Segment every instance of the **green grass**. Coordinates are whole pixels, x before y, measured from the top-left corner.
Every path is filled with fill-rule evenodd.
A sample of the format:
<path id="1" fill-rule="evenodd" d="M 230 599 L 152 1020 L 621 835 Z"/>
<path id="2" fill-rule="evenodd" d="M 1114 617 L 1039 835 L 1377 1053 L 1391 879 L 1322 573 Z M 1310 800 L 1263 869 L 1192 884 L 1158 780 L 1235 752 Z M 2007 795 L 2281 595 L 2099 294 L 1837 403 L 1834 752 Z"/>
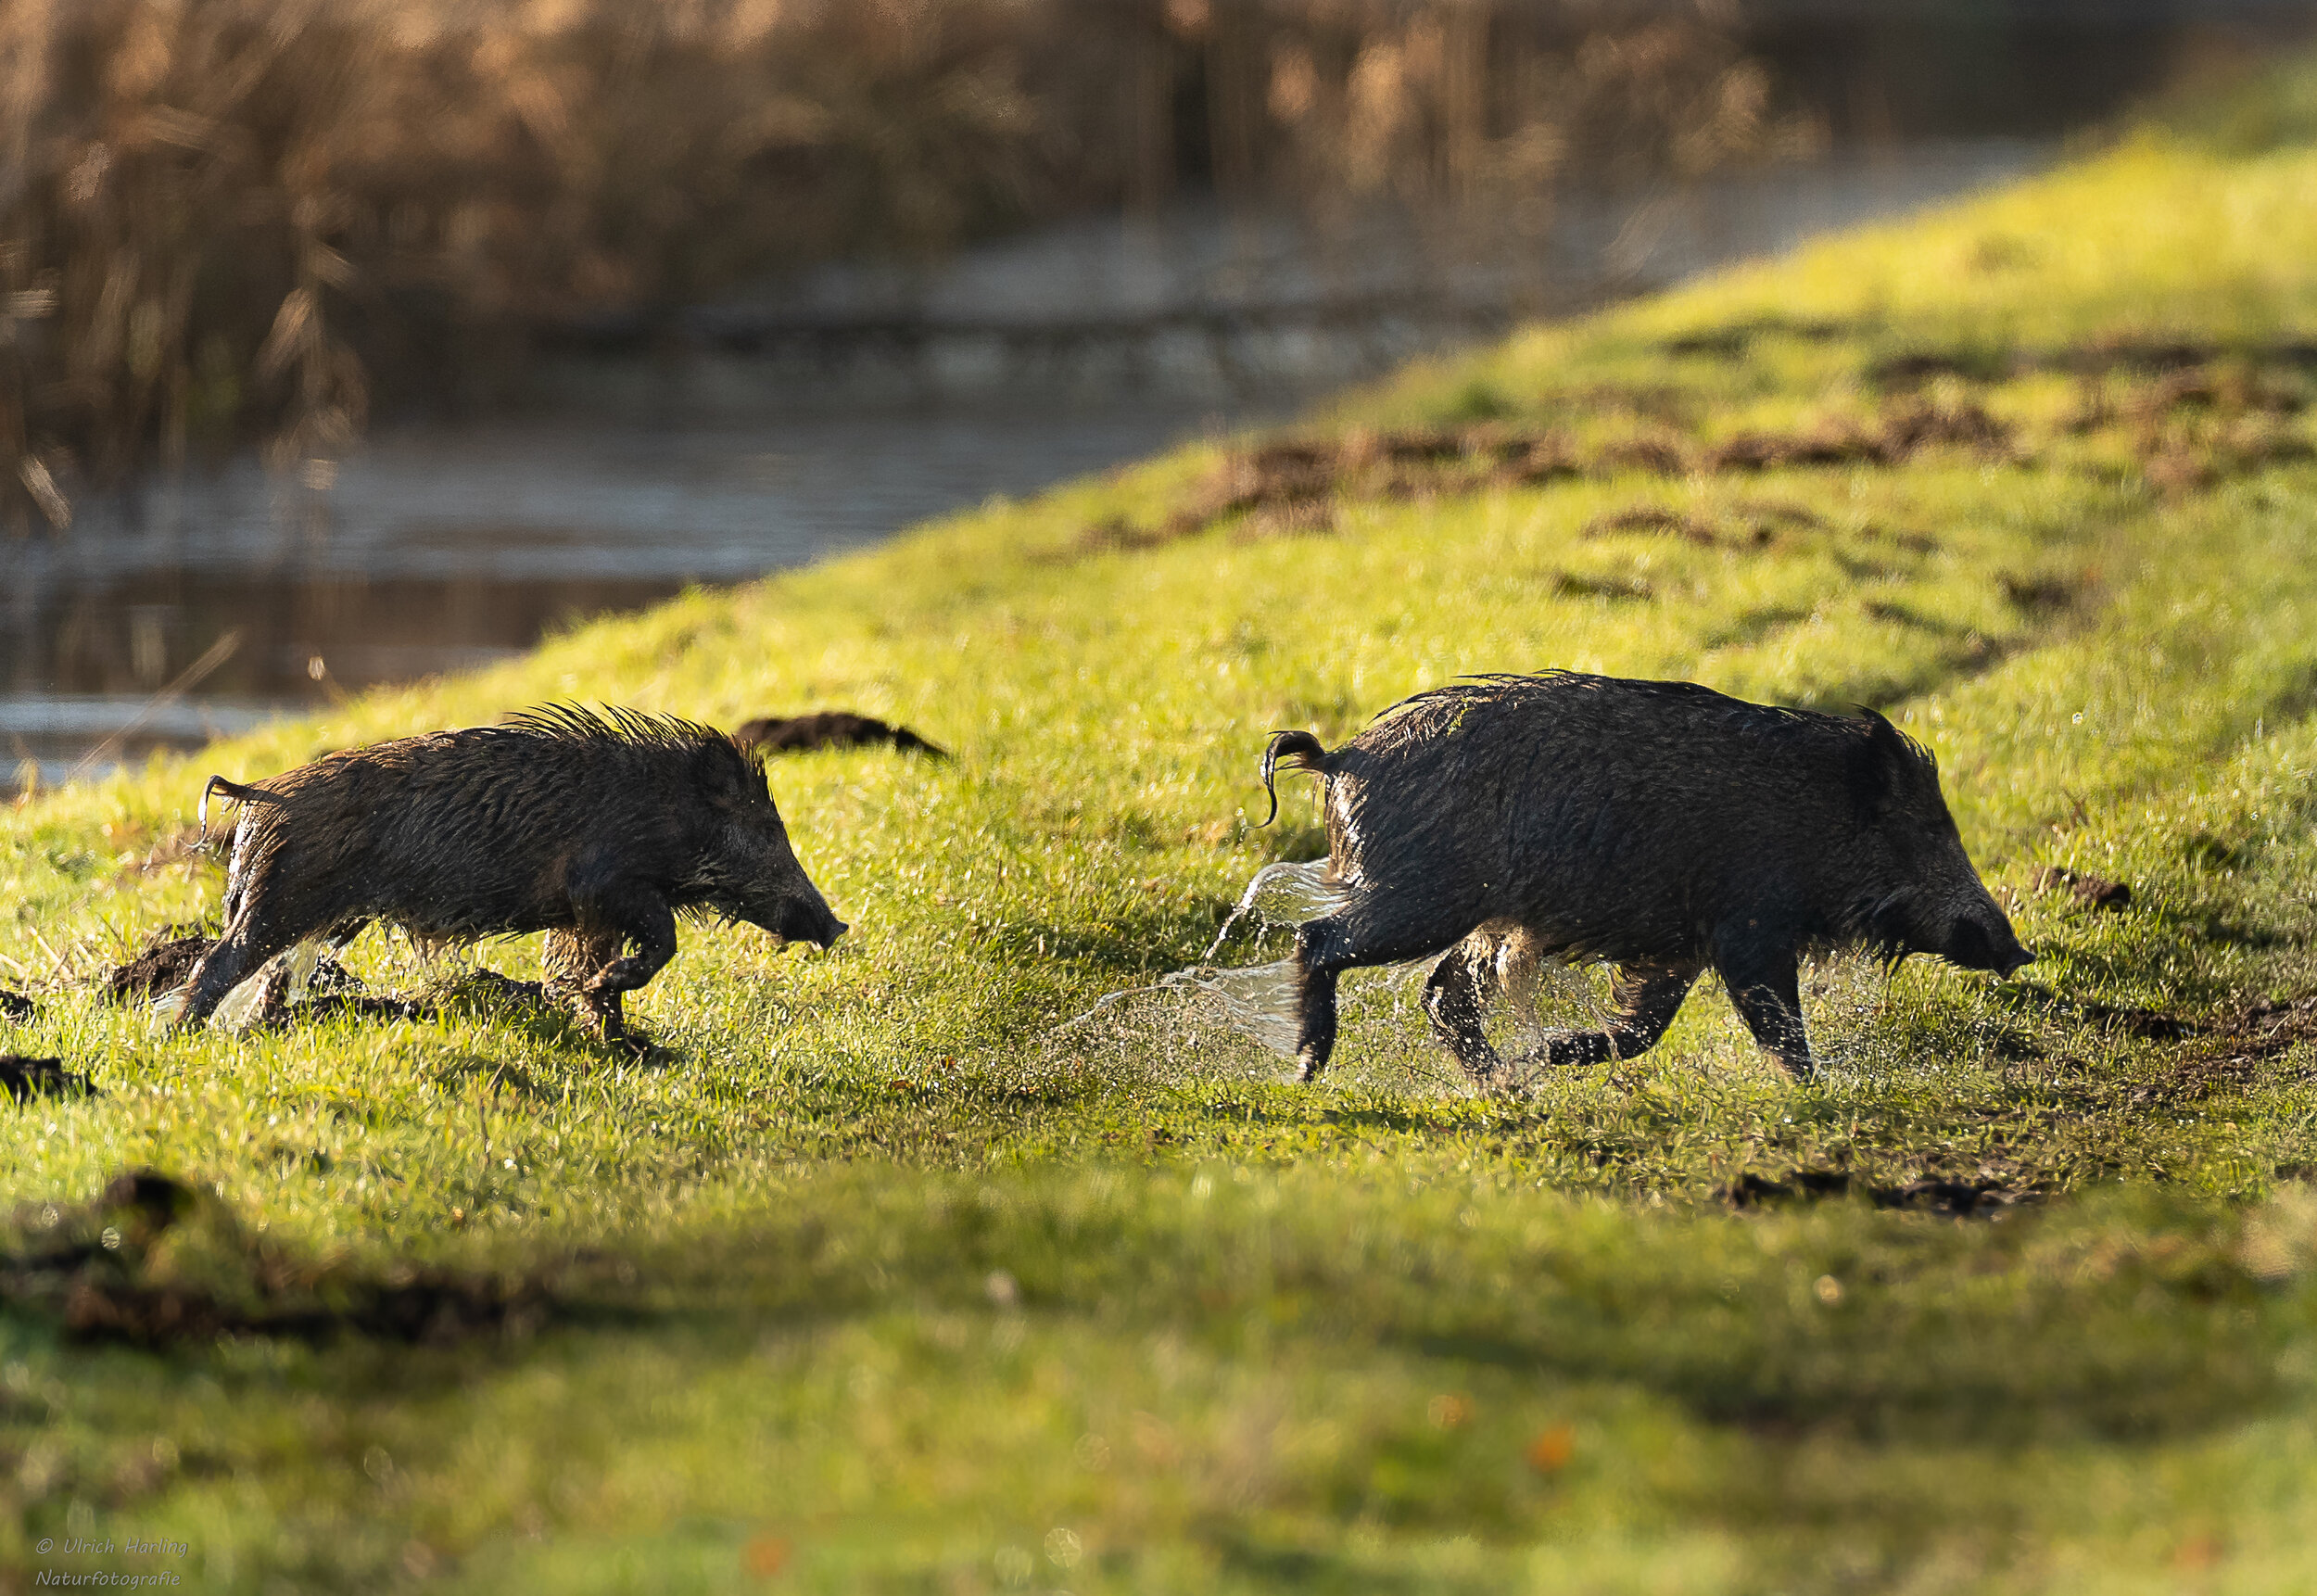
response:
<path id="1" fill-rule="evenodd" d="M 1425 369 L 1313 419 L 1311 435 L 1465 420 L 1561 434 L 1575 450 L 1880 424 L 1911 357 L 1934 407 L 1981 406 L 2012 433 L 2006 451 L 1935 447 L 1892 464 L 1653 475 L 1343 498 L 1330 536 L 1260 537 L 1247 517 L 1130 551 L 1093 551 L 1089 526 L 1160 527 L 1218 459 L 1205 448 L 932 526 L 874 553 L 582 628 L 495 671 L 385 693 L 0 816 L 0 982 L 34 990 L 43 1016 L 0 1043 L 93 1071 L 103 1097 L 27 1106 L 0 1156 L 19 1261 L 60 1235 L 120 1233 L 86 1275 L 122 1290 L 327 1307 L 427 1268 L 517 1290 L 517 1311 L 421 1337 L 240 1336 L 142 1350 L 75 1337 L 88 1308 L 31 1273 L 0 1321 L 0 1567 L 179 1571 L 197 1590 L 943 1590 L 2298 1591 L 2317 1583 L 2306 1528 L 2317 1462 L 2317 1030 L 2253 1014 L 2317 991 L 2317 482 L 2299 340 L 2317 338 L 2317 149 L 2250 138 L 2149 135 L 2051 178 Z M 1253 763 L 1271 728 L 1303 724 L 1333 741 L 1400 696 L 1470 672 L 1550 665 L 1688 678 L 1778 703 L 1880 705 L 1937 751 L 1965 841 L 2040 958 L 2017 980 L 1832 959 L 1804 991 L 1827 1079 L 1803 1089 L 1758 1056 L 1710 982 L 1652 1055 L 1547 1079 L 1525 1100 L 1472 1097 L 1428 1043 L 1403 977 L 1354 980 L 1337 1067 L 1315 1088 L 1167 993 L 1065 1020 L 1197 958 L 1253 870 L 1322 847 L 1306 788 L 1264 831 Z M 786 760 L 774 781 L 806 866 L 854 931 L 832 956 L 780 956 L 756 932 L 700 931 L 629 1010 L 666 1051 L 638 1064 L 542 1019 L 480 1011 L 184 1036 L 95 1001 L 90 982 L 158 927 L 215 912 L 216 868 L 170 852 L 208 772 L 254 779 L 331 748 L 575 696 L 715 720 L 822 704 L 890 715 L 958 752 L 954 766 L 857 753 Z M 82 1206 L 118 1170 L 150 1165 L 209 1194 L 166 1234 Z M 2127 363 L 2075 374 L 2121 338 L 2209 344 L 2204 400 Z M 2026 1198 L 1970 1220 L 1873 1200 L 1925 1180 Z M 1713 546 L 1594 523 L 1640 506 L 1741 532 Z M 2097 911 L 2036 883 L 2050 865 L 2127 882 L 2131 907 Z M 350 962 L 385 985 L 427 979 L 414 952 L 371 932 Z M 180 1539 L 178 1554 L 40 1555 L 44 1537 Z M 1732 1206 L 1726 1193 L 1801 1171 L 1850 1194 Z M 1228 963 L 1279 956 L 1279 933 L 1238 932 Z"/>

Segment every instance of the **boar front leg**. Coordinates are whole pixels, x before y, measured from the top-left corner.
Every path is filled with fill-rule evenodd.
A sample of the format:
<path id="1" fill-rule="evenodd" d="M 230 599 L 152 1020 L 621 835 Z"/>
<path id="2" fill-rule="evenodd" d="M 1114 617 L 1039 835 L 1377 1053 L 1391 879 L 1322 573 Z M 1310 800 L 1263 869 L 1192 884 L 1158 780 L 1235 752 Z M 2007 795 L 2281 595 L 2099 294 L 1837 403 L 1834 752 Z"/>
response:
<path id="1" fill-rule="evenodd" d="M 1492 1083 L 1502 1062 L 1484 1032 L 1482 1016 L 1496 985 L 1497 944 L 1472 937 L 1448 952 L 1433 969 L 1424 989 L 1422 1005 L 1437 1038 L 1448 1047 L 1475 1083 L 1485 1086 Z"/>
<path id="2" fill-rule="evenodd" d="M 601 927 L 559 929 L 548 932 L 542 955 L 547 994 L 553 1000 L 570 1008 L 583 1028 L 603 1041 L 616 1044 L 627 1039 L 621 992 L 592 990 L 589 983 L 618 959 L 627 938 L 619 930 Z"/>
<path id="3" fill-rule="evenodd" d="M 1814 1080 L 1817 1071 L 1808 1043 L 1800 1004 L 1798 962 L 1792 951 L 1784 954 L 1718 961 L 1716 967 L 1734 1004 L 1760 1048 L 1772 1054 L 1800 1083 Z"/>
<path id="4" fill-rule="evenodd" d="M 577 921 L 567 954 L 551 946 L 550 955 L 570 970 L 557 969 L 559 983 L 567 983 L 583 1013 L 610 1043 L 626 1040 L 621 994 L 645 985 L 668 963 L 677 950 L 674 914 L 665 897 L 647 886 L 629 885 L 573 901 Z M 633 942 L 634 953 L 619 956 L 621 944 Z"/>
<path id="5" fill-rule="evenodd" d="M 1542 1045 L 1522 1058 L 1523 1064 L 1553 1068 L 1588 1065 L 1637 1057 L 1653 1047 L 1667 1030 L 1703 969 L 1697 964 L 1635 963 L 1619 967 L 1611 992 L 1616 1013 L 1607 1027 L 1596 1032 L 1566 1032 L 1548 1034 Z"/>

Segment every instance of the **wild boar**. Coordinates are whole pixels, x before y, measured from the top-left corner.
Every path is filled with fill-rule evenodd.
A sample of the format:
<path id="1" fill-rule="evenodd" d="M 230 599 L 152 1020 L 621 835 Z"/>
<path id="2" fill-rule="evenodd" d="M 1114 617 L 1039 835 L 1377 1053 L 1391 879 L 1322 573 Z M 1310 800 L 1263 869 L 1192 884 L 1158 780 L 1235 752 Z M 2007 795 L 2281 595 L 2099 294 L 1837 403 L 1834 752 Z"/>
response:
<path id="1" fill-rule="evenodd" d="M 1855 718 L 1752 704 L 1693 684 L 1551 673 L 1476 678 L 1408 699 L 1332 754 L 1307 731 L 1274 733 L 1261 761 L 1267 793 L 1282 766 L 1323 775 L 1331 872 L 1346 900 L 1297 931 L 1298 1059 L 1307 1082 L 1326 1065 L 1336 1035 L 1336 986 L 1342 970 L 1439 955 L 1423 999 L 1432 1029 L 1478 1083 L 1496 1082 L 1502 1064 L 1481 1027 L 1501 952 L 1614 964 L 1615 1016 L 1604 1031 L 1553 1033 L 1525 1062 L 1563 1065 L 1635 1057 L 1657 1043 L 1703 970 L 1716 969 L 1755 1040 L 1802 1080 L 1815 1073 L 1798 997 L 1798 958 L 1804 951 L 1865 946 L 1893 963 L 1915 952 L 2007 976 L 2031 959 L 1967 856 L 1929 752 L 1871 710 Z"/>
<path id="2" fill-rule="evenodd" d="M 180 1019 L 202 1020 L 232 989 L 279 951 L 312 937 L 341 946 L 373 918 L 399 924 L 422 939 L 449 941 L 549 931 L 549 962 L 560 984 L 609 1040 L 622 1036 L 621 994 L 646 984 L 676 953 L 675 917 L 690 911 L 755 924 L 780 939 L 829 946 L 845 931 L 798 862 L 769 792 L 763 762 L 715 729 L 670 717 L 558 705 L 521 712 L 497 726 L 436 732 L 334 754 L 254 786 L 211 778 L 202 800 L 218 792 L 241 802 L 225 896 L 226 930 L 192 972 Z"/>

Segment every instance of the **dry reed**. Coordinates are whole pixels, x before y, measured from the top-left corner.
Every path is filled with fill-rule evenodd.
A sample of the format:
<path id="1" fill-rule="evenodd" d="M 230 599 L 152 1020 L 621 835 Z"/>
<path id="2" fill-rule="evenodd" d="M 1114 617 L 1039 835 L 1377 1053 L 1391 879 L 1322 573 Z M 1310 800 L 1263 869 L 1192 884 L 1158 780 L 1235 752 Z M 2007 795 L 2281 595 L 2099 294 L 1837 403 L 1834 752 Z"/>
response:
<path id="1" fill-rule="evenodd" d="M 374 390 L 395 399 L 488 403 L 540 330 L 610 314 L 652 316 L 806 261 L 874 254 L 931 255 L 977 234 L 1093 206 L 1158 204 L 1179 184 L 1209 184 L 1225 196 L 1329 207 L 1375 199 L 1494 213 L 1541 231 L 1567 178 L 1685 176 L 1763 149 L 1770 128 L 1764 76 L 1703 16 L 1575 23 L 1560 6 L 1280 0 L 11 0 L 0 12 L 0 527 L 66 526 L 74 488 L 265 439 L 272 462 L 319 480 L 362 425 Z"/>

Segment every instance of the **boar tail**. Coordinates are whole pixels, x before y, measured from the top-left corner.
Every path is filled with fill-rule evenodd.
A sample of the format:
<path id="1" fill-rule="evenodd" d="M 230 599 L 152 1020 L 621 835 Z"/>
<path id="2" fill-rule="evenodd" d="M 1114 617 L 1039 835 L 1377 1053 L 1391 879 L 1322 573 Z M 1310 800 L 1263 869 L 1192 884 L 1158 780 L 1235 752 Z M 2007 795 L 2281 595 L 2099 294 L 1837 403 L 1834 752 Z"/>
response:
<path id="1" fill-rule="evenodd" d="M 230 800 L 236 803 L 258 801 L 280 802 L 275 795 L 258 788 L 234 782 L 221 776 L 212 775 L 205 785 L 196 810 L 199 830 L 196 847 L 208 843 L 207 804 L 211 795 L 222 792 Z"/>
<path id="2" fill-rule="evenodd" d="M 1261 764 L 1261 777 L 1270 803 L 1270 811 L 1263 825 L 1269 826 L 1276 817 L 1277 803 L 1274 783 L 1275 773 L 1284 762 L 1289 769 L 1299 769 L 1324 775 L 1327 752 L 1310 732 L 1299 730 L 1280 730 L 1273 733 L 1265 750 Z"/>

